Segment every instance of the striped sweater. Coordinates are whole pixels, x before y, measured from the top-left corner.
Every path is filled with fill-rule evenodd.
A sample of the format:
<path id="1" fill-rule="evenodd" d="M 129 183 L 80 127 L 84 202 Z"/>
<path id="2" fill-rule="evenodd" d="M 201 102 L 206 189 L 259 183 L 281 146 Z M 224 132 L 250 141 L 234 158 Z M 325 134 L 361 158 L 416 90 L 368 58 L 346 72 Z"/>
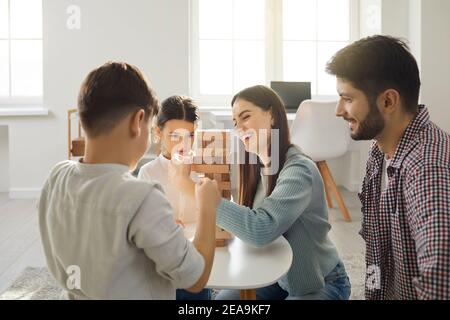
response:
<path id="1" fill-rule="evenodd" d="M 239 205 L 224 199 L 221 202 L 217 211 L 217 224 L 232 233 L 243 241 L 256 246 L 263 246 L 282 236 L 286 238 L 293 251 L 293 260 L 290 271 L 277 283 L 292 296 L 300 296 L 318 291 L 324 287 L 324 277 L 331 272 L 340 260 L 337 250 L 327 235 L 331 228 L 328 222 L 328 211 L 325 198 L 323 181 L 319 172 L 313 161 L 304 156 L 300 150 L 295 146 L 288 149 L 286 162 L 280 172 L 275 188 L 269 197 L 264 196 L 267 189 L 265 185 L 266 179 L 260 179 L 256 193 L 253 209 Z"/>

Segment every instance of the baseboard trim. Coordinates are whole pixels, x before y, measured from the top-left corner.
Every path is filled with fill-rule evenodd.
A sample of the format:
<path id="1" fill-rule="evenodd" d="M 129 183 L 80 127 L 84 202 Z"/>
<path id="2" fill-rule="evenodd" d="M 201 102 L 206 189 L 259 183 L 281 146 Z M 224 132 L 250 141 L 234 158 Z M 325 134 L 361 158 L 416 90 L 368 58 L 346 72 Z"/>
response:
<path id="1" fill-rule="evenodd" d="M 16 189 L 10 189 L 9 194 L 10 199 L 18 199 L 16 200 L 23 199 L 37 199 L 41 193 L 41 189 L 22 189 L 18 188 Z"/>

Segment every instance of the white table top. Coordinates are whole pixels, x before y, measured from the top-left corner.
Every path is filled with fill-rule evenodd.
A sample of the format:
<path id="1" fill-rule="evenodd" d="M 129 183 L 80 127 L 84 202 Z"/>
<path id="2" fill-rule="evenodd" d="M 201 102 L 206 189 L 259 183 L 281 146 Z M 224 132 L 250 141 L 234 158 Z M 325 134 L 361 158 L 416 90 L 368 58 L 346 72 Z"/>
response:
<path id="1" fill-rule="evenodd" d="M 230 241 L 228 246 L 216 249 L 214 262 L 207 287 L 218 289 L 255 289 L 271 285 L 276 282 L 287 273 L 290 268 L 293 257 L 292 250 L 285 237 L 281 237 L 263 248 L 257 248 L 249 245 L 236 238 Z"/>
<path id="2" fill-rule="evenodd" d="M 236 237 L 225 247 L 216 248 L 214 261 L 210 277 L 207 286 L 208 288 L 223 289 L 255 289 L 271 285 L 276 282 L 287 273 L 291 265 L 293 257 L 292 249 L 285 238 L 281 237 L 269 244 L 261 248 L 257 248 L 245 243 Z"/>

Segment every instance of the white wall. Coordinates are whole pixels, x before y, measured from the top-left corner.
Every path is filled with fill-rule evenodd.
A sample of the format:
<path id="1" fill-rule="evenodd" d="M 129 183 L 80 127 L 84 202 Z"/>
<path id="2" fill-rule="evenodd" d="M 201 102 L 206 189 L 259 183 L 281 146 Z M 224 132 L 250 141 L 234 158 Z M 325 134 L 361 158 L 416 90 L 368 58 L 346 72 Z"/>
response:
<path id="1" fill-rule="evenodd" d="M 421 73 L 422 86 L 420 102 L 428 106 L 432 121 L 448 132 L 450 132 L 450 112 L 448 94 L 450 86 L 450 0 L 383 0 L 383 33 L 407 38 L 413 53 L 418 62 Z"/>
<path id="2" fill-rule="evenodd" d="M 450 133 L 450 101 L 449 97 L 450 81 L 450 1 L 446 0 L 421 0 L 421 17 L 422 21 L 421 36 L 421 59 L 422 81 L 422 103 L 426 104 L 429 108 L 432 120 L 443 129 Z"/>
<path id="3" fill-rule="evenodd" d="M 410 0 L 382 0 L 382 23 L 381 30 L 383 35 L 389 35 L 402 38 L 409 39 L 409 4 Z"/>
<path id="4" fill-rule="evenodd" d="M 9 145 L 8 136 L 8 126 L 0 126 L 0 192 L 9 192 L 9 160 L 8 143 Z"/>
<path id="5" fill-rule="evenodd" d="M 360 37 L 366 37 L 375 34 L 381 33 L 382 17 L 382 0 L 360 0 L 359 5 L 360 3 Z"/>
<path id="6" fill-rule="evenodd" d="M 189 94 L 189 19 L 188 0 L 94 0 L 43 0 L 44 26 L 44 105 L 52 111 L 48 117 L 0 117 L 0 125 L 8 125 L 9 131 L 10 194 L 13 198 L 36 196 L 52 165 L 67 158 L 67 140 L 66 115 L 67 109 L 76 107 L 76 98 L 81 81 L 90 70 L 108 60 L 125 60 L 140 67 L 149 78 L 161 99 L 175 93 Z M 81 8 L 81 30 L 70 30 L 66 29 L 67 7 L 74 4 Z"/>
<path id="7" fill-rule="evenodd" d="M 419 70 L 421 67 L 421 51 L 422 43 L 421 39 L 422 19 L 421 14 L 422 16 L 422 10 L 421 8 L 422 0 L 409 0 L 409 35 L 410 47 L 412 52 L 419 64 Z"/>

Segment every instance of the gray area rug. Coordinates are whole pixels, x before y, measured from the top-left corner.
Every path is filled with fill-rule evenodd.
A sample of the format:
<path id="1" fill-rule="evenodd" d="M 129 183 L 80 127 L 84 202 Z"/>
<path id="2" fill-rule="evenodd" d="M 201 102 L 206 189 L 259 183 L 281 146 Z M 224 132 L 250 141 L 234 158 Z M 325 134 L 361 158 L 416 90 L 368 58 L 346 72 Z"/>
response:
<path id="1" fill-rule="evenodd" d="M 31 267 L 25 269 L 22 273 L 4 293 L 0 294 L 0 300 L 62 300 L 66 299 L 65 293 L 59 286 L 50 274 L 47 268 L 29 268 Z M 354 254 L 350 255 L 342 255 L 343 260 L 352 285 L 352 289 L 351 300 L 360 300 L 364 299 L 364 279 L 365 275 L 364 256 L 361 254 Z"/>
<path id="2" fill-rule="evenodd" d="M 47 268 L 35 268 L 27 267 L 22 273 L 5 292 L 0 295 L 0 300 L 62 300 L 66 299 L 65 293 L 50 274 Z"/>
<path id="3" fill-rule="evenodd" d="M 364 254 L 360 253 L 361 254 L 356 254 L 340 255 L 343 261 L 352 286 L 350 300 L 364 300 L 365 286 L 365 258 Z"/>

